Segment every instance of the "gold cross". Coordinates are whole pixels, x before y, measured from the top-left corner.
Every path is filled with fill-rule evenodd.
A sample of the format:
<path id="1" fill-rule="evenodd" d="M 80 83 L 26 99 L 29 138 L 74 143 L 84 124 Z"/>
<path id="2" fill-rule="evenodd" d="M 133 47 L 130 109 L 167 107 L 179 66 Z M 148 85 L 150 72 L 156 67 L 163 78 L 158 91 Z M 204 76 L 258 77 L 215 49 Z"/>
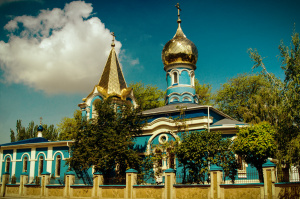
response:
<path id="1" fill-rule="evenodd" d="M 175 6 L 178 10 L 178 20 L 180 20 L 180 11 L 181 11 L 179 3 L 178 2 Z"/>
<path id="2" fill-rule="evenodd" d="M 42 123 L 42 119 L 44 118 L 40 117 L 40 126 Z"/>
<path id="3" fill-rule="evenodd" d="M 111 46 L 114 47 L 115 46 L 114 42 L 115 38 L 115 35 L 113 31 L 111 34 L 113 37 Z"/>

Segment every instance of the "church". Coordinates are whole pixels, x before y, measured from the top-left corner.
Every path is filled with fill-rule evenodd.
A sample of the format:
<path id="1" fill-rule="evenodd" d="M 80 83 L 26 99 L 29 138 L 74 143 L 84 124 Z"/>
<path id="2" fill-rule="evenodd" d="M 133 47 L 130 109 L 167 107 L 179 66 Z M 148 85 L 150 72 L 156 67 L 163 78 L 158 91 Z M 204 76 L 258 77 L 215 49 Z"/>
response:
<path id="1" fill-rule="evenodd" d="M 208 130 L 209 132 L 218 131 L 222 132 L 222 136 L 231 138 L 235 136 L 237 131 L 236 127 L 247 125 L 247 124 L 237 121 L 212 106 L 198 104 L 199 99 L 195 91 L 195 74 L 194 72 L 197 68 L 198 51 L 194 43 L 187 38 L 181 27 L 180 9 L 177 5 L 178 10 L 177 29 L 173 38 L 166 43 L 162 51 L 162 59 L 164 71 L 166 74 L 166 81 L 167 87 L 164 106 L 144 111 L 142 115 L 148 118 L 147 125 L 143 130 L 143 134 L 135 138 L 135 148 L 139 151 L 141 155 L 146 155 L 151 153 L 151 146 L 158 144 L 162 144 L 179 137 L 179 133 L 175 121 L 180 115 L 184 108 L 186 121 L 188 127 L 187 131 L 195 131 Z M 63 141 L 49 141 L 41 136 L 42 128 L 40 124 L 38 137 L 30 139 L 0 145 L 0 171 L 1 181 L 3 174 L 9 174 L 10 179 L 16 179 L 11 184 L 16 184 L 20 183 L 20 175 L 28 175 L 28 184 L 32 183 L 36 183 L 38 177 L 46 173 L 50 175 L 59 184 L 68 170 L 68 166 L 64 164 L 70 155 L 70 146 L 73 140 Z M 132 89 L 128 88 L 115 50 L 114 37 L 113 33 L 113 40 L 111 46 L 111 50 L 105 66 L 98 83 L 87 96 L 83 98 L 83 102 L 78 105 L 82 112 L 82 116 L 88 119 L 93 119 L 96 115 L 95 104 L 97 101 L 112 97 L 132 104 L 133 108 L 138 106 Z M 175 157 L 172 159 L 164 158 L 159 165 L 162 172 L 168 168 L 178 169 L 178 162 Z M 86 173 L 76 173 L 77 177 L 92 176 L 93 172 L 92 168 Z M 238 172 L 245 174 L 248 167 L 245 162 Z M 162 181 L 161 175 L 156 179 L 157 183 Z M 80 183 L 86 183 L 83 179 Z"/>

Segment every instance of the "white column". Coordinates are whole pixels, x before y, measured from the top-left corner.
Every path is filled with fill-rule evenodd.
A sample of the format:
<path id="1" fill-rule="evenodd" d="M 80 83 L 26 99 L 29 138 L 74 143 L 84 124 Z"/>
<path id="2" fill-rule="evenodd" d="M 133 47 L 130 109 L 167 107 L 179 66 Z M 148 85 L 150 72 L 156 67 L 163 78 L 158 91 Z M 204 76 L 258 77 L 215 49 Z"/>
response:
<path id="1" fill-rule="evenodd" d="M 12 171 L 11 176 L 15 175 L 16 165 L 16 155 L 17 149 L 13 149 L 12 165 Z"/>
<path id="2" fill-rule="evenodd" d="M 0 182 L 2 182 L 2 171 L 3 157 L 3 151 L 1 148 L 0 153 Z"/>
<path id="3" fill-rule="evenodd" d="M 53 156 L 52 158 L 53 154 L 53 147 L 51 146 L 48 147 L 47 158 L 47 170 L 46 168 L 47 172 L 51 173 L 52 168 L 52 164 L 53 158 L 52 160 Z"/>
<path id="4" fill-rule="evenodd" d="M 34 147 L 32 147 L 31 150 L 30 164 L 30 168 L 29 179 L 32 180 L 33 180 L 34 176 L 35 168 L 36 156 L 35 158 L 36 154 L 36 148 Z"/>

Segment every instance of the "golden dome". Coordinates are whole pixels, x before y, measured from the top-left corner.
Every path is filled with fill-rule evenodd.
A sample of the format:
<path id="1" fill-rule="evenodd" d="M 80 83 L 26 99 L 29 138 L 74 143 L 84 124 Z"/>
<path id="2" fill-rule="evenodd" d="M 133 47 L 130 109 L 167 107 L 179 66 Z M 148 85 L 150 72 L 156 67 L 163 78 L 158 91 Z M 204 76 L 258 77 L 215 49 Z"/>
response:
<path id="1" fill-rule="evenodd" d="M 166 43 L 166 44 L 163 49 L 162 54 L 162 58 L 164 66 L 174 63 L 190 63 L 194 65 L 196 64 L 198 56 L 198 52 L 196 47 L 194 43 L 188 39 L 186 37 L 181 28 L 180 24 L 181 20 L 180 19 L 176 22 L 178 22 L 178 28 L 176 33 L 172 39 Z"/>

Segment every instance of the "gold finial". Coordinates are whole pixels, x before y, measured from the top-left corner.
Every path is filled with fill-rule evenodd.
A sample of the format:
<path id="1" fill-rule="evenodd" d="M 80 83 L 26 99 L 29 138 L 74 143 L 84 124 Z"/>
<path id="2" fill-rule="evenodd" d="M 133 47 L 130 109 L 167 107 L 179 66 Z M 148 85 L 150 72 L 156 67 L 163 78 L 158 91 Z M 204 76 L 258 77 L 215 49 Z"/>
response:
<path id="1" fill-rule="evenodd" d="M 179 3 L 178 2 L 175 6 L 178 10 L 178 18 L 177 23 L 181 23 L 180 15 L 180 11 L 181 11 Z"/>
<path id="2" fill-rule="evenodd" d="M 113 37 L 111 47 L 115 47 L 115 42 L 114 44 L 115 39 L 115 35 L 113 31 L 111 34 Z"/>
<path id="3" fill-rule="evenodd" d="M 40 125 L 42 125 L 42 119 L 44 118 L 40 117 Z"/>

